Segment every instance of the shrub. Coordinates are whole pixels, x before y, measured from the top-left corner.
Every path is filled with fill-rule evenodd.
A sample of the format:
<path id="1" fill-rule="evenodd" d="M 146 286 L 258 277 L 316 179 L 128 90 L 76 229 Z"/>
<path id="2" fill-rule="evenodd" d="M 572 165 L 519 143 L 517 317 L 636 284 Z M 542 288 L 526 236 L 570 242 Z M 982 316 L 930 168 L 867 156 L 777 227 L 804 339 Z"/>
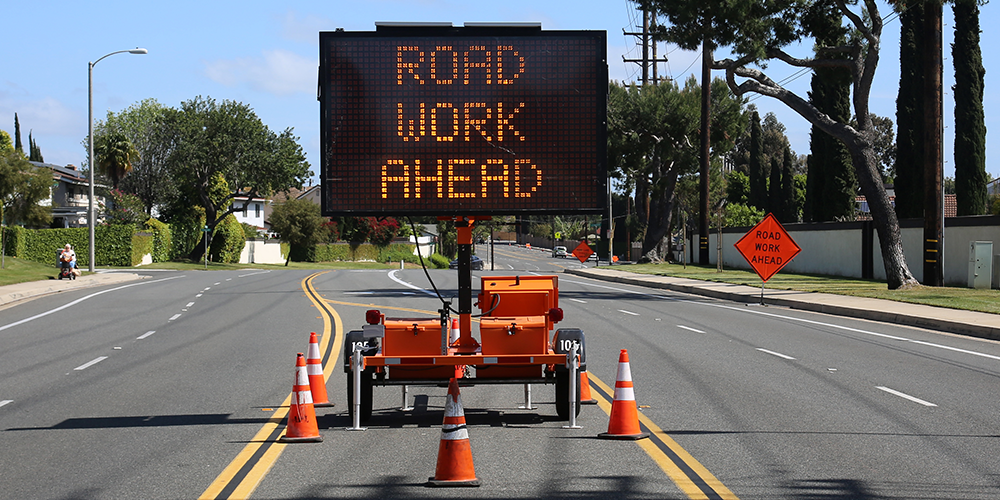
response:
<path id="1" fill-rule="evenodd" d="M 210 254 L 210 258 L 213 262 L 226 263 L 238 263 L 246 241 L 243 228 L 233 214 L 229 214 L 216 226 L 212 237 Z"/>
<path id="2" fill-rule="evenodd" d="M 439 254 L 435 253 L 431 255 L 429 260 L 434 267 L 440 269 L 445 269 L 449 267 L 450 262 L 449 258 Z"/>
<path id="3" fill-rule="evenodd" d="M 172 248 L 171 241 L 171 230 L 169 225 L 154 218 L 149 218 L 145 223 L 146 230 L 151 232 L 153 236 L 152 249 L 152 259 L 154 263 L 169 261 Z"/>

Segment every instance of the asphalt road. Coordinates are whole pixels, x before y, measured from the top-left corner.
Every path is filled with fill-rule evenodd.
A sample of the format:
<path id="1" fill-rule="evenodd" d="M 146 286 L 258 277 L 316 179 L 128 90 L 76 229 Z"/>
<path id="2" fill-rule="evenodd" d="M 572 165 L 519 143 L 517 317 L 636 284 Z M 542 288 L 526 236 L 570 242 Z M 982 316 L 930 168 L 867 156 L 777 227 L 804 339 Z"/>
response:
<path id="1" fill-rule="evenodd" d="M 347 431 L 346 378 L 339 360 L 343 330 L 358 328 L 370 307 L 392 316 L 434 315 L 440 306 L 422 270 L 330 271 L 149 272 L 151 279 L 102 289 L 87 289 L 36 299 L 0 312 L 0 486 L 0 499 L 224 498 L 295 499 L 308 498 L 594 498 L 1000 499 L 1000 467 L 995 452 L 1000 433 L 1000 409 L 993 391 L 1000 373 L 1000 343 L 773 307 L 755 307 L 560 275 L 560 303 L 566 318 L 559 327 L 581 327 L 587 334 L 588 366 L 598 406 L 584 406 L 574 430 L 555 418 L 553 386 L 532 386 L 533 409 L 524 409 L 524 386 L 479 386 L 462 389 L 479 489 L 431 490 L 422 485 L 434 473 L 445 389 L 410 387 L 404 411 L 400 387 L 375 387 L 374 415 L 363 432 Z M 291 387 L 295 353 L 305 351 L 311 330 L 322 335 L 332 408 L 316 409 L 323 443 L 277 444 Z M 654 438 L 637 442 L 602 441 L 620 349 L 628 349 L 643 424 Z M 481 246 L 477 253 L 488 260 L 487 271 L 474 272 L 474 291 L 485 274 L 555 273 L 580 263 L 521 248 L 497 246 L 492 256 Z M 456 271 L 430 271 L 437 289 L 453 297 L 457 286 Z"/>

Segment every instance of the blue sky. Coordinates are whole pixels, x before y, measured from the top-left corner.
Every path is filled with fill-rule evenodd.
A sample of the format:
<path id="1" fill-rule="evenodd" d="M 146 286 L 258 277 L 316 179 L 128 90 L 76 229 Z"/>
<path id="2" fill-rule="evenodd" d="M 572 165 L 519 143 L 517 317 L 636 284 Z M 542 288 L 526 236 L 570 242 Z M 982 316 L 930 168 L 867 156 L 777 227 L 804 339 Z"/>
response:
<path id="1" fill-rule="evenodd" d="M 103 60 L 94 68 L 94 119 L 103 118 L 109 110 L 118 112 L 147 97 L 172 107 L 200 95 L 239 101 L 251 106 L 274 132 L 294 127 L 314 172 L 319 168 L 319 105 L 315 98 L 318 60 L 318 32 L 341 27 L 349 31 L 372 31 L 376 21 L 450 22 L 457 26 L 470 22 L 540 22 L 545 30 L 607 30 L 609 73 L 613 80 L 630 81 L 639 78 L 638 65 L 622 62 L 622 56 L 639 57 L 634 38 L 622 35 L 623 29 L 634 31 L 641 18 L 628 0 L 577 1 L 555 0 L 505 0 L 498 2 L 435 0 L 370 0 L 354 1 L 224 2 L 220 1 L 124 2 L 92 1 L 7 2 L 4 8 L 4 48 L 0 60 L 0 128 L 14 136 L 13 116 L 17 112 L 25 145 L 30 131 L 48 163 L 82 165 L 87 154 L 82 144 L 87 132 L 87 63 L 113 51 L 141 47 L 148 49 L 148 55 L 119 54 Z M 999 7 L 993 3 L 982 6 L 982 43 L 986 73 L 986 110 L 988 133 L 987 171 L 1000 178 L 1000 98 L 993 84 L 1000 73 L 1000 55 L 987 48 L 1000 46 L 1000 41 L 989 29 Z M 881 59 L 872 93 L 871 110 L 877 114 L 895 119 L 895 100 L 898 83 L 898 19 L 887 23 L 883 34 Z M 752 102 L 764 113 L 771 111 L 783 122 L 796 154 L 808 154 L 809 124 L 776 100 L 756 96 Z M 951 11 L 945 6 L 945 72 L 946 176 L 953 175 L 952 125 Z M 663 45 L 658 51 L 670 59 L 659 71 L 680 81 L 699 70 L 699 55 Z M 778 81 L 798 71 L 776 62 L 767 71 Z M 789 88 L 803 95 L 809 84 L 809 73 L 790 82 Z M 879 4 L 884 18 L 890 11 L 886 4 Z"/>

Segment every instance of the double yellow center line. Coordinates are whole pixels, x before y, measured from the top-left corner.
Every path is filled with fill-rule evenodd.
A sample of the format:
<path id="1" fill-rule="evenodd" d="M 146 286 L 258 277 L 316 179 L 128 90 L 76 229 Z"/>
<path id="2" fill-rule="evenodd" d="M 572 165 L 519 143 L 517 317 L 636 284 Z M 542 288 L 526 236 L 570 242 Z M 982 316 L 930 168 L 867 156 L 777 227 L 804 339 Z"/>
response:
<path id="1" fill-rule="evenodd" d="M 291 399 L 290 393 L 279 408 L 274 411 L 269 420 L 199 498 L 200 500 L 245 499 L 250 496 L 279 457 L 286 445 L 277 441 L 284 430 L 284 423 Z M 650 438 L 636 442 L 657 464 L 677 486 L 682 492 L 692 499 L 738 500 L 736 496 L 665 432 L 640 412 L 639 418 L 642 429 L 650 434 Z M 315 273 L 302 280 L 302 288 L 321 314 L 324 324 L 320 350 L 323 354 L 324 375 L 327 380 L 331 376 L 344 339 L 343 326 L 338 314 L 329 304 L 367 307 L 361 304 L 324 300 L 313 288 L 312 281 L 322 273 Z M 614 390 L 590 372 L 589 378 L 601 409 L 610 416 Z M 387 308 L 432 314 L 427 311 L 392 307 Z"/>

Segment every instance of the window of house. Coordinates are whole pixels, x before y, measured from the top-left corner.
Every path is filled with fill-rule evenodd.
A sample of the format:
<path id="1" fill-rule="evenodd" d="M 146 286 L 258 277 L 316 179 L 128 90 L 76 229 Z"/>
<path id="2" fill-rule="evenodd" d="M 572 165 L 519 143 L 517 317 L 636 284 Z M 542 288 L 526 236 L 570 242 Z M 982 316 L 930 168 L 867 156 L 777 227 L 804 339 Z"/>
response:
<path id="1" fill-rule="evenodd" d="M 255 217 L 258 218 L 261 216 L 261 206 L 259 203 L 255 203 L 254 205 L 255 209 Z"/>

